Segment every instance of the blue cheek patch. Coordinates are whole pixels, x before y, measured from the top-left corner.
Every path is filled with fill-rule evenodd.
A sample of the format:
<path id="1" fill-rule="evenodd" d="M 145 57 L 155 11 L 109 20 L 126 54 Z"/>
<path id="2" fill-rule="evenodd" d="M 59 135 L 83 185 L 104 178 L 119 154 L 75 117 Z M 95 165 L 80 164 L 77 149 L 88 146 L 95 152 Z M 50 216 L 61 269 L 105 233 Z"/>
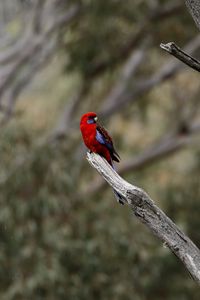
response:
<path id="1" fill-rule="evenodd" d="M 92 124 L 96 122 L 92 119 L 88 119 L 87 122 L 87 124 Z"/>

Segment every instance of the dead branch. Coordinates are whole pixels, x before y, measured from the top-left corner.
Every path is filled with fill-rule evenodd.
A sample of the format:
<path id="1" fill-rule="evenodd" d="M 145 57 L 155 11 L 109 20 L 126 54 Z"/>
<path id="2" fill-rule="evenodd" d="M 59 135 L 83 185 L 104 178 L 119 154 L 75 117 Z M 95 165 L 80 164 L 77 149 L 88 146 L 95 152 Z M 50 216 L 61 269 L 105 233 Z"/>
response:
<path id="1" fill-rule="evenodd" d="M 160 45 L 161 48 L 177 58 L 178 59 L 193 69 L 199 72 L 200 72 L 200 61 L 199 61 L 195 58 L 191 56 L 185 52 L 180 48 L 173 42 L 170 42 L 166 44 L 162 43 Z"/>
<path id="2" fill-rule="evenodd" d="M 160 46 L 161 48 L 177 58 L 177 59 L 181 61 L 193 69 L 199 72 L 200 72 L 200 61 L 188 54 L 180 48 L 173 42 L 170 42 L 165 44 L 161 42 Z M 200 4 L 199 0 L 185 0 L 186 5 L 196 24 L 199 29 L 200 29 Z"/>
<path id="3" fill-rule="evenodd" d="M 92 153 L 93 154 L 87 153 L 87 157 L 88 161 L 103 177 L 115 190 L 123 196 L 127 204 L 133 211 L 136 217 L 144 224 L 149 228 L 151 232 L 167 246 L 180 260 L 196 282 L 200 285 L 200 252 L 196 245 L 175 225 L 170 218 L 166 216 L 164 212 L 157 206 L 145 191 L 138 187 L 130 184 L 118 175 L 112 168 L 103 158 L 96 154 Z"/>

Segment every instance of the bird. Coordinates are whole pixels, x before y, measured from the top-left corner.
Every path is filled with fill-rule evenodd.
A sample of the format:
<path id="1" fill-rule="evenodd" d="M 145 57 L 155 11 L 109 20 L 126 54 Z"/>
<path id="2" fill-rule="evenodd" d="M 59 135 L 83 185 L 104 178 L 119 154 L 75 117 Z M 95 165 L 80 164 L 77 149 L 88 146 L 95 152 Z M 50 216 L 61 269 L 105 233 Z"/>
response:
<path id="1" fill-rule="evenodd" d="M 98 122 L 98 118 L 96 113 L 94 112 L 88 112 L 84 114 L 83 114 L 80 121 L 80 132 L 81 130 L 83 140 L 86 146 L 90 151 L 98 154 L 104 158 L 105 158 L 108 163 L 114 168 L 114 166 L 113 161 L 120 162 L 120 157 L 118 153 L 116 151 L 114 147 L 112 139 L 109 135 L 105 128 L 102 127 Z M 120 204 L 124 204 L 123 197 L 115 190 L 114 189 L 114 193 L 117 200 Z"/>

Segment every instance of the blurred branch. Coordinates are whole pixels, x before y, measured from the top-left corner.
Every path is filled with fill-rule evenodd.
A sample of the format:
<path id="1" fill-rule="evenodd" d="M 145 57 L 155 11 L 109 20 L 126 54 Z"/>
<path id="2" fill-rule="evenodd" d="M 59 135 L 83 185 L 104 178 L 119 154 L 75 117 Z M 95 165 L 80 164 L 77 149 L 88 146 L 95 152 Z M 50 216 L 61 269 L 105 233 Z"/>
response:
<path id="1" fill-rule="evenodd" d="M 147 47 L 149 43 L 149 40 L 148 42 L 144 41 L 146 42 L 137 50 L 133 50 L 128 59 L 127 59 L 122 67 L 119 77 L 112 88 L 109 94 L 105 99 L 102 106 L 102 110 L 104 111 L 108 108 L 114 103 L 117 103 L 124 95 L 124 94 L 128 88 L 129 84 L 130 84 L 130 80 L 132 80 L 134 75 L 144 60 L 144 59 L 146 52 Z"/>
<path id="2" fill-rule="evenodd" d="M 60 139 L 64 138 L 70 130 L 73 122 L 74 115 L 76 112 L 84 97 L 85 97 L 89 90 L 90 84 L 87 83 L 83 83 L 79 90 L 77 91 L 67 103 L 60 117 L 59 118 L 55 127 L 51 133 L 49 139 L 53 141 L 53 140 Z"/>
<path id="3" fill-rule="evenodd" d="M 119 170 L 119 173 L 122 174 L 145 167 L 149 164 L 151 164 L 155 161 L 159 160 L 180 150 L 181 150 L 191 144 L 191 141 L 192 135 L 199 133 L 200 129 L 200 124 L 196 124 L 188 128 L 188 134 L 183 134 L 179 133 L 171 135 L 166 136 L 165 138 L 148 149 L 146 150 L 140 155 L 135 159 L 131 159 L 127 161 L 123 164 Z"/>
<path id="4" fill-rule="evenodd" d="M 177 58 L 178 59 L 190 67 L 199 72 L 200 72 L 200 61 L 199 61 L 188 54 L 182 50 L 173 42 L 170 42 L 166 44 L 161 43 L 160 46 L 161 48 Z"/>
<path id="5" fill-rule="evenodd" d="M 196 246 L 172 221 L 169 217 L 167 217 L 161 209 L 157 207 L 153 201 L 146 192 L 142 190 L 142 189 L 130 184 L 118 175 L 112 168 L 103 158 L 98 155 L 93 153 L 91 154 L 87 153 L 87 158 L 89 162 L 103 177 L 115 190 L 123 196 L 126 201 L 128 206 L 132 209 L 136 217 L 151 230 L 152 233 L 158 238 L 178 257 L 185 267 L 189 272 L 194 280 L 200 284 L 200 251 Z"/>
<path id="6" fill-rule="evenodd" d="M 9 70 L 9 72 L 5 72 L 4 68 L 0 73 L 0 96 L 1 96 L 5 89 L 12 81 L 15 77 L 18 72 L 22 67 L 28 63 L 28 61 L 33 59 L 34 55 L 43 48 L 48 48 L 48 43 L 52 41 L 50 40 L 49 40 L 51 36 L 57 28 L 57 27 L 62 26 L 63 22 L 65 24 L 69 22 L 75 17 L 78 12 L 78 6 L 74 6 L 70 8 L 66 14 L 59 16 L 49 27 L 47 31 L 43 34 L 36 36 L 30 36 L 30 42 L 24 47 L 22 52 L 15 57 L 15 61 L 10 65 L 9 65 L 7 69 Z"/>
<path id="7" fill-rule="evenodd" d="M 70 7 L 66 13 L 62 13 L 55 18 L 52 18 L 50 23 L 50 25 L 48 21 L 48 28 L 42 28 L 39 32 L 35 33 L 33 28 L 31 27 L 34 26 L 35 28 L 35 23 L 31 22 L 31 26 L 28 26 L 27 30 L 26 31 L 22 37 L 16 44 L 17 45 L 12 45 L 7 49 L 0 54 L 0 64 L 4 65 L 9 63 L 16 59 L 18 59 L 18 56 L 22 56 L 24 51 L 25 52 L 26 52 L 28 47 L 32 47 L 36 43 L 40 43 L 40 45 L 43 41 L 43 38 L 47 37 L 50 38 L 50 37 L 56 30 L 58 28 L 64 25 L 67 25 L 73 18 L 77 16 L 80 10 L 80 8 L 78 5 L 74 5 Z M 40 15 L 38 16 L 42 17 L 40 11 Z M 39 22 L 38 18 L 37 20 L 37 24 Z"/>
<path id="8" fill-rule="evenodd" d="M 186 5 L 196 24 L 199 29 L 200 29 L 200 4 L 199 0 L 185 0 Z"/>
<path id="9" fill-rule="evenodd" d="M 43 11 L 45 4 L 46 0 L 36 0 L 34 4 L 34 9 L 33 20 L 32 24 L 33 32 L 37 34 L 38 33 L 41 31 L 43 13 Z"/>
<path id="10" fill-rule="evenodd" d="M 1 53 L 0 54 L 0 64 L 3 65 L 10 63 L 17 58 L 17 56 L 21 54 L 27 46 L 28 45 L 32 43 L 35 39 L 37 35 L 41 34 L 41 27 L 40 27 L 42 20 L 44 5 L 46 1 L 47 0 L 39 1 L 41 0 L 36 0 L 33 4 L 33 8 L 31 4 L 30 5 L 29 9 L 23 11 L 23 18 L 24 24 L 22 32 L 20 32 L 20 36 L 9 44 L 7 47 L 3 47 L 6 49 L 2 49 Z M 1 43 L 1 48 L 3 48 Z M 37 30 L 36 32 L 36 28 L 37 26 Z"/>
<path id="11" fill-rule="evenodd" d="M 53 54 L 56 47 L 56 40 L 55 40 L 50 44 L 48 44 L 48 48 L 43 49 L 37 54 L 37 59 L 35 58 L 29 65 L 29 69 L 25 72 L 21 72 L 18 77 L 15 83 L 12 84 L 7 92 L 5 96 L 6 99 L 5 104 L 3 107 L 4 115 L 1 121 L 0 120 L 0 125 L 2 125 L 6 123 L 12 116 L 14 108 L 14 105 L 17 100 L 20 93 L 28 86 L 30 82 L 34 77 L 48 61 L 49 59 L 52 55 Z"/>
<path id="12" fill-rule="evenodd" d="M 191 140 L 192 136 L 200 132 L 200 123 L 198 124 L 194 124 L 188 127 L 188 134 L 182 134 L 178 132 L 175 134 L 168 134 L 158 142 L 152 145 L 143 152 L 136 157 L 128 160 L 124 162 L 118 170 L 118 174 L 123 174 L 139 170 L 161 159 L 178 151 L 191 144 Z M 93 181 L 82 194 L 86 195 L 90 194 L 94 194 L 101 190 L 105 187 L 105 181 L 101 180 L 99 178 Z"/>
<path id="13" fill-rule="evenodd" d="M 76 17 L 79 12 L 80 8 L 78 5 L 73 5 L 68 8 L 66 13 L 60 12 L 56 16 L 52 17 L 50 23 L 49 21 L 45 27 L 40 26 L 46 21 L 41 19 L 43 15 L 41 10 L 45 8 L 44 2 L 41 6 L 40 0 L 35 7 L 34 16 L 34 22 L 31 22 L 31 27 L 26 31 L 30 33 L 25 35 L 20 42 L 16 44 L 16 48 L 9 51 L 9 48 L 7 55 L 3 52 L 0 57 L 0 61 L 3 66 L 0 71 L 0 101 L 2 105 L 3 97 L 6 99 L 6 95 L 9 94 L 8 110 L 8 113 L 4 120 L 9 119 L 10 113 L 13 109 L 11 107 L 16 101 L 18 95 L 22 92 L 24 87 L 29 83 L 39 69 L 44 66 L 53 54 L 57 44 L 58 33 L 57 29 L 68 24 Z M 40 11 L 39 15 L 35 13 Z M 36 31 L 35 25 L 37 29 Z"/>

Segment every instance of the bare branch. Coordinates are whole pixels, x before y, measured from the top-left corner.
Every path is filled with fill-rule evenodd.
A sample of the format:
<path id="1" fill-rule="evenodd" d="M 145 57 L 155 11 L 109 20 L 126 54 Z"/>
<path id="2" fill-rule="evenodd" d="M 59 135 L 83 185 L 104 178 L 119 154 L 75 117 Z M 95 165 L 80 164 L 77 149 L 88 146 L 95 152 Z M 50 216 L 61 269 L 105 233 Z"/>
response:
<path id="1" fill-rule="evenodd" d="M 89 162 L 103 177 L 114 189 L 124 197 L 127 203 L 133 211 L 136 217 L 151 230 L 151 232 L 165 244 L 180 260 L 196 282 L 200 285 L 200 251 L 196 246 L 172 221 L 169 217 L 167 217 L 161 209 L 157 207 L 153 201 L 146 192 L 142 190 L 142 189 L 130 184 L 118 175 L 112 168 L 103 158 L 98 155 L 93 153 L 91 154 L 87 153 L 87 158 Z"/>
<path id="2" fill-rule="evenodd" d="M 133 50 L 129 57 L 125 62 L 123 66 L 118 80 L 116 81 L 109 94 L 105 99 L 104 101 L 101 109 L 104 111 L 111 106 L 112 106 L 122 98 L 127 89 L 129 84 L 130 84 L 130 80 L 132 80 L 134 75 L 144 60 L 145 55 L 146 53 L 146 49 L 148 44 L 145 40 L 145 43 L 137 50 Z"/>
<path id="3" fill-rule="evenodd" d="M 173 42 L 170 42 L 166 44 L 161 43 L 160 46 L 161 48 L 177 58 L 178 59 L 190 67 L 199 72 L 200 72 L 200 61 L 199 61 L 188 54 L 182 50 Z"/>
<path id="4" fill-rule="evenodd" d="M 67 134 L 71 128 L 71 124 L 74 117 L 74 115 L 77 110 L 83 99 L 87 94 L 89 90 L 90 85 L 88 83 L 83 83 L 79 90 L 72 97 L 67 103 L 62 114 L 59 118 L 55 127 L 51 133 L 49 139 L 52 140 L 60 139 L 64 137 L 66 137 Z"/>

